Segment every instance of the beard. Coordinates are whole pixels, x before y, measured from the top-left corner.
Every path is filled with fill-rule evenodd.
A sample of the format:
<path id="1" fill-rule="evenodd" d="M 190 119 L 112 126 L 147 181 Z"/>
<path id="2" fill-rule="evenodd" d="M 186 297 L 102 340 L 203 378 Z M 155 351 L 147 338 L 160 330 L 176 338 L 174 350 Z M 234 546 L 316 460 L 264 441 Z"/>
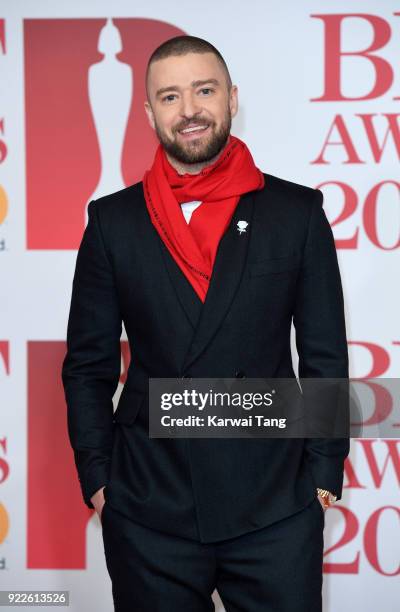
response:
<path id="1" fill-rule="evenodd" d="M 230 135 L 232 119 L 229 107 L 221 125 L 217 129 L 214 122 L 210 122 L 193 118 L 184 122 L 173 128 L 174 140 L 169 140 L 155 121 L 155 130 L 158 138 L 161 144 L 169 155 L 178 161 L 184 164 L 193 164 L 204 163 L 210 161 L 218 155 L 225 146 Z M 177 133 L 182 130 L 190 126 L 194 122 L 198 125 L 209 125 L 212 133 L 206 138 L 200 137 L 186 143 L 179 143 Z"/>

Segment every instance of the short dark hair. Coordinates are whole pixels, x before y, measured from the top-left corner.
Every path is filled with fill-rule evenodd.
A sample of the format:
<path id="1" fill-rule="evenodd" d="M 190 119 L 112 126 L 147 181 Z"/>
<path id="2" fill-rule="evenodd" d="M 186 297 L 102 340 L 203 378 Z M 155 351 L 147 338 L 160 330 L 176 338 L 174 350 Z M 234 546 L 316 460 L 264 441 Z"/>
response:
<path id="1" fill-rule="evenodd" d="M 156 48 L 151 55 L 147 65 L 145 80 L 147 89 L 148 76 L 151 65 L 157 61 L 172 56 L 178 56 L 185 55 L 189 53 L 197 53 L 201 54 L 208 53 L 213 53 L 217 58 L 221 64 L 226 75 L 227 84 L 229 89 L 232 87 L 232 82 L 226 62 L 220 52 L 210 42 L 198 37 L 187 35 L 181 35 L 169 39 Z"/>

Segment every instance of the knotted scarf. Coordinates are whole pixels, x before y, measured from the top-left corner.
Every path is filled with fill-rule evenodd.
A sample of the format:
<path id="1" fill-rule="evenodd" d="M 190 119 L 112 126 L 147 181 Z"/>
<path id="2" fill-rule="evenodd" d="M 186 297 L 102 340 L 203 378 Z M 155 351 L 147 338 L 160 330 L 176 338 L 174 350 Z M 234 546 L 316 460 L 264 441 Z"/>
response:
<path id="1" fill-rule="evenodd" d="M 218 247 L 220 240 L 228 226 L 241 195 L 250 191 L 262 189 L 264 185 L 264 175 L 255 165 L 251 154 L 245 143 L 238 138 L 231 135 L 226 146 L 217 160 L 195 175 L 186 173 L 181 176 L 170 163 L 161 144 L 158 146 L 151 169 L 146 172 L 143 179 L 144 192 L 146 203 L 152 222 L 170 253 L 203 303 L 207 292 Z M 192 214 L 188 225 L 179 204 L 195 200 L 203 202 Z"/>

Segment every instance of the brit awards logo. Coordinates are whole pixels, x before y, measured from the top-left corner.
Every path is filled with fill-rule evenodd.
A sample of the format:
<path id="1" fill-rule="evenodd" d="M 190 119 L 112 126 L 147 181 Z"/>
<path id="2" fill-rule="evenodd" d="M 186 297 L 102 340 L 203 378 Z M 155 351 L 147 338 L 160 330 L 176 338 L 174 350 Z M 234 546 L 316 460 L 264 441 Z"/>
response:
<path id="1" fill-rule="evenodd" d="M 141 180 L 144 172 L 151 164 L 157 142 L 153 131 L 148 124 L 143 105 L 146 98 L 145 87 L 145 71 L 148 59 L 155 48 L 164 41 L 185 32 L 174 26 L 160 21 L 146 19 L 29 19 L 24 21 L 27 212 L 27 249 L 77 249 L 87 220 L 87 206 L 89 201 L 120 189 Z"/>

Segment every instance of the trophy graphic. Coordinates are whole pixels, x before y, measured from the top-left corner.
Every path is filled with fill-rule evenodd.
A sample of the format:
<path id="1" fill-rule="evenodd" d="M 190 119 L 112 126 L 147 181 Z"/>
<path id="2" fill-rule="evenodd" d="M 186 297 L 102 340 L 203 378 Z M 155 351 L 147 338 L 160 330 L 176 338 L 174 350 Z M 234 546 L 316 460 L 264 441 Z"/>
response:
<path id="1" fill-rule="evenodd" d="M 131 67 L 117 59 L 116 55 L 122 51 L 122 43 L 120 32 L 109 18 L 99 34 L 98 51 L 103 54 L 102 60 L 89 67 L 88 74 L 88 95 L 98 141 L 101 163 L 101 173 L 99 181 L 94 191 L 91 195 L 85 207 L 85 227 L 88 220 L 87 206 L 90 201 L 123 188 L 124 184 L 121 169 L 121 160 L 125 134 L 133 95 L 133 75 Z"/>

